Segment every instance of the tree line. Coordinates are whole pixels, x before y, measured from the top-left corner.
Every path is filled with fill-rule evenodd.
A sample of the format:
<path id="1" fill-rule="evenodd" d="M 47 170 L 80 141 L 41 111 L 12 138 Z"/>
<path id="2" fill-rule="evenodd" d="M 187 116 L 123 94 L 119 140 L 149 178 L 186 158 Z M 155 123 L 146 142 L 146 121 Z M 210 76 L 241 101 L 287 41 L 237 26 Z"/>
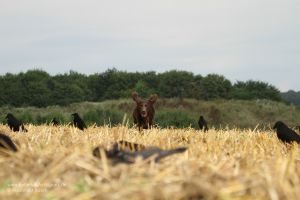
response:
<path id="1" fill-rule="evenodd" d="M 28 106 L 44 107 L 52 105 L 66 105 L 77 102 L 88 101 L 94 102 L 112 99 L 129 98 L 132 91 L 137 91 L 142 97 L 146 97 L 153 93 L 157 93 L 160 98 L 193 98 L 201 100 L 228 99 L 240 99 L 244 100 L 261 99 L 267 99 L 277 101 L 283 101 L 280 92 L 276 87 L 264 82 L 250 80 L 245 82 L 239 81 L 232 83 L 222 75 L 214 74 L 209 74 L 206 76 L 185 71 L 178 71 L 174 70 L 161 73 L 157 73 L 153 71 L 145 72 L 132 72 L 120 71 L 114 69 L 109 69 L 102 73 L 98 73 L 87 75 L 72 71 L 63 74 L 51 75 L 44 71 L 36 69 L 16 74 L 7 73 L 7 74 L 0 76 L 0 106 L 6 105 L 19 107 Z"/>
<path id="2" fill-rule="evenodd" d="M 300 105 L 300 91 L 297 92 L 293 90 L 289 90 L 289 91 L 282 93 L 281 92 L 282 97 L 285 101 L 289 102 L 295 105 Z"/>

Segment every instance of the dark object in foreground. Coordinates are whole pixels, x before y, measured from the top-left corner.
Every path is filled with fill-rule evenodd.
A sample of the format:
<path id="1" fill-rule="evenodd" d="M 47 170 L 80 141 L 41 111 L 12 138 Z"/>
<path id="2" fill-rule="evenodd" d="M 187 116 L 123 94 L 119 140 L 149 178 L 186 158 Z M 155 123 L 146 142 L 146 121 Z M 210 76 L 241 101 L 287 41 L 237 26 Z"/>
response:
<path id="1" fill-rule="evenodd" d="M 204 129 L 204 132 L 207 132 L 208 130 L 207 122 L 206 121 L 203 116 L 200 116 L 198 121 L 199 129 L 202 130 Z"/>
<path id="2" fill-rule="evenodd" d="M 52 124 L 54 126 L 58 126 L 59 124 L 59 122 L 56 118 L 55 116 L 51 121 L 50 124 Z"/>
<path id="3" fill-rule="evenodd" d="M 157 147 L 149 147 L 142 150 L 137 151 L 133 152 L 128 151 L 121 148 L 119 142 L 115 142 L 117 143 L 114 143 L 111 149 L 107 150 L 103 149 L 105 154 L 107 158 L 112 160 L 113 164 L 123 163 L 130 164 L 134 163 L 138 157 L 141 157 L 143 160 L 148 158 L 152 156 L 154 157 L 154 161 L 157 162 L 166 157 L 177 153 L 181 153 L 186 151 L 188 149 L 185 147 L 181 147 L 169 150 L 164 150 Z M 101 147 L 96 147 L 93 151 L 93 155 L 96 157 L 101 158 L 101 153 L 100 155 Z"/>
<path id="4" fill-rule="evenodd" d="M 274 126 L 274 127 L 272 128 L 277 130 L 277 135 L 278 139 L 279 139 L 284 142 L 288 143 L 295 142 L 300 143 L 300 137 L 296 132 L 291 129 L 281 121 L 277 121 Z"/>
<path id="5" fill-rule="evenodd" d="M 15 118 L 13 114 L 12 113 L 8 113 L 6 116 L 8 126 L 11 127 L 9 128 L 15 132 L 17 132 L 21 130 L 22 131 L 27 132 L 27 130 L 24 126 L 22 122 Z"/>
<path id="6" fill-rule="evenodd" d="M 151 128 L 153 124 L 153 120 L 155 112 L 155 110 L 153 106 L 157 99 L 157 95 L 156 94 L 152 94 L 147 101 L 140 98 L 137 92 L 133 92 L 132 95 L 133 100 L 136 102 L 136 106 L 133 112 L 134 125 L 135 124 L 137 124 L 139 131 L 141 131 L 141 129 L 146 129 Z"/>
<path id="7" fill-rule="evenodd" d="M 3 149 L 15 152 L 17 152 L 17 148 L 13 142 L 10 137 L 4 134 L 0 133 L 0 148 Z"/>
<path id="8" fill-rule="evenodd" d="M 147 147 L 141 144 L 130 142 L 123 140 L 119 140 L 121 141 L 115 142 L 117 143 L 117 147 L 119 150 L 123 150 L 127 151 L 134 152 L 142 150 L 145 150 Z"/>
<path id="9" fill-rule="evenodd" d="M 73 122 L 74 126 L 80 129 L 81 130 L 83 130 L 87 128 L 84 122 L 80 117 L 78 113 L 74 113 L 72 114 L 73 118 Z"/>

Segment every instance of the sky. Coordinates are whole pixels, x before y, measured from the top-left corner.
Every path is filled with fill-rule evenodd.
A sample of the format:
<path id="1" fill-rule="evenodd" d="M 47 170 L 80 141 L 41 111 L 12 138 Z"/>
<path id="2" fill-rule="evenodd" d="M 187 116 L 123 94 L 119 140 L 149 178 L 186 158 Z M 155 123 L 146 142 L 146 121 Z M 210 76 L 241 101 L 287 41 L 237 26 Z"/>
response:
<path id="1" fill-rule="evenodd" d="M 268 82 L 282 91 L 293 90 L 300 91 L 300 0 L 157 0 L 28 0 L 24 1 L 16 0 L 0 0 L 0 74 L 24 72 L 30 69 L 41 69 L 53 74 L 64 73 L 71 70 L 87 74 L 106 71 L 109 67 L 132 72 L 139 71 L 153 71 L 162 72 L 172 70 L 184 70 L 203 75 L 214 73 L 223 75 L 233 82 L 251 80 Z"/>

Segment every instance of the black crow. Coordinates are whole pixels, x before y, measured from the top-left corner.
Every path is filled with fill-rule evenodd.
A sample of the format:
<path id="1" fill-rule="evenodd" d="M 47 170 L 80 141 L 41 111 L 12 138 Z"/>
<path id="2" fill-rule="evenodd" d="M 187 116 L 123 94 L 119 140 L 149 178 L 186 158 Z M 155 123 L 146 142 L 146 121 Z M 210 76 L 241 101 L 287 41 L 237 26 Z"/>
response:
<path id="1" fill-rule="evenodd" d="M 207 123 L 203 116 L 200 116 L 199 121 L 198 119 L 198 123 L 200 130 L 203 130 L 204 128 L 204 132 L 208 131 L 208 128 Z"/>
<path id="2" fill-rule="evenodd" d="M 58 126 L 59 125 L 59 121 L 54 117 L 51 121 L 50 124 L 52 124 L 54 126 Z"/>
<path id="3" fill-rule="evenodd" d="M 294 141 L 298 143 L 300 142 L 300 137 L 296 132 L 291 129 L 281 121 L 277 121 L 274 126 L 273 129 L 276 129 L 277 133 L 277 137 L 282 141 L 288 143 L 294 142 Z"/>
<path id="4" fill-rule="evenodd" d="M 162 158 L 172 155 L 172 154 L 181 153 L 187 150 L 187 148 L 185 147 L 181 147 L 169 150 L 164 150 L 157 147 L 149 147 L 142 150 L 137 151 L 133 152 L 127 150 L 123 150 L 118 142 L 115 142 L 111 149 L 107 150 L 104 149 L 107 158 L 112 160 L 113 164 L 123 163 L 130 164 L 135 162 L 138 157 L 141 157 L 142 159 L 146 159 L 152 156 L 154 156 L 154 158 L 155 162 L 159 162 Z M 101 158 L 101 154 L 100 153 L 101 147 L 96 147 L 93 151 L 93 155 L 96 157 Z"/>
<path id="5" fill-rule="evenodd" d="M 78 114 L 79 113 L 74 113 L 72 114 L 73 118 L 73 122 L 74 126 L 80 129 L 81 130 L 85 130 L 83 129 L 87 128 L 84 122 L 80 117 Z"/>
<path id="6" fill-rule="evenodd" d="M 12 152 L 17 152 L 17 148 L 10 138 L 10 137 L 4 134 L 0 133 L 0 148 L 7 150 L 14 151 Z"/>
<path id="7" fill-rule="evenodd" d="M 25 129 L 23 123 L 17 119 L 16 119 L 12 113 L 8 113 L 6 116 L 8 126 L 11 127 L 9 128 L 15 132 L 20 131 L 20 126 L 21 128 L 21 130 L 25 132 L 27 132 L 27 129 Z"/>

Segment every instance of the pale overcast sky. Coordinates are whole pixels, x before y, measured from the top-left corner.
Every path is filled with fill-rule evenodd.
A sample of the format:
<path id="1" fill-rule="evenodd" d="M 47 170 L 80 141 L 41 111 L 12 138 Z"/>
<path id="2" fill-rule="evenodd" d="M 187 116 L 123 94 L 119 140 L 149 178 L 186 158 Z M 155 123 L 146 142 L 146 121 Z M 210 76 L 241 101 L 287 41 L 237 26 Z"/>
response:
<path id="1" fill-rule="evenodd" d="M 52 74 L 63 73 L 72 70 L 88 74 L 104 71 L 108 68 L 114 67 L 120 70 L 135 71 L 145 71 L 154 70 L 160 72 L 173 69 L 192 71 L 197 74 L 205 75 L 212 73 L 222 74 L 233 82 L 237 80 L 260 80 L 273 84 L 283 92 L 289 89 L 300 90 L 300 0 L 168 0 L 47 0 L 0 0 L 0 74 L 24 71 L 35 68 L 42 69 Z"/>

